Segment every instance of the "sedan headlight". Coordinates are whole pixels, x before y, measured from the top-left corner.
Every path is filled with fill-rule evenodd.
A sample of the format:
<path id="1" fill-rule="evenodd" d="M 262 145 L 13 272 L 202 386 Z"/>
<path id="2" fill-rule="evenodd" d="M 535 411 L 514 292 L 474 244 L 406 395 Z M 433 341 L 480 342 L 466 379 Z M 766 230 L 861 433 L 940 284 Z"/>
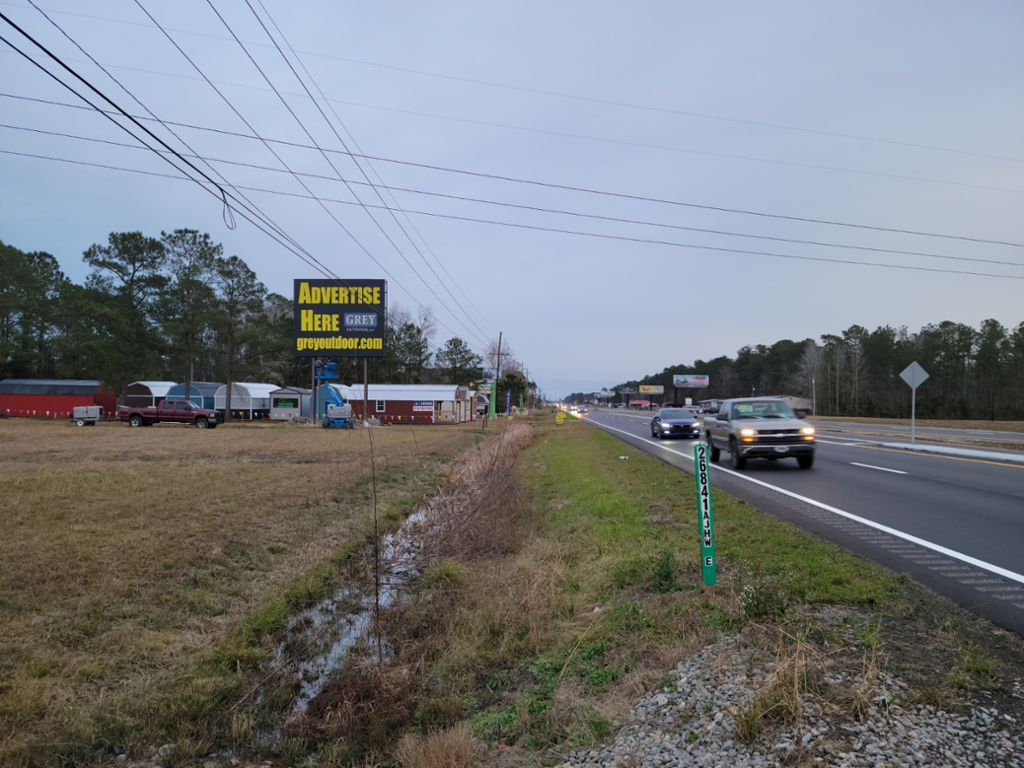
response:
<path id="1" fill-rule="evenodd" d="M 740 430 L 740 435 L 747 436 L 756 435 L 757 431 L 749 428 L 745 428 Z"/>
<path id="2" fill-rule="evenodd" d="M 801 429 L 801 432 L 806 435 L 811 435 L 815 433 L 815 429 L 812 427 L 805 427 Z"/>

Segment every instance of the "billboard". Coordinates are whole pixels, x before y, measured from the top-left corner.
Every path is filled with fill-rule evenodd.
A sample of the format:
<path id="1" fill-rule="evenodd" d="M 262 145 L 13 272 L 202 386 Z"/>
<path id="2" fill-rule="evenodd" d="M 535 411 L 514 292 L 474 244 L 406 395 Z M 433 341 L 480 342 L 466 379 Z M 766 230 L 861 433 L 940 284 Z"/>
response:
<path id="1" fill-rule="evenodd" d="M 639 394 L 664 394 L 664 385 L 639 385 Z"/>
<path id="2" fill-rule="evenodd" d="M 386 352 L 387 284 L 385 280 L 295 279 L 294 284 L 294 315 L 295 355 L 315 357 L 384 357 Z"/>
<path id="3" fill-rule="evenodd" d="M 413 401 L 413 412 L 434 412 L 434 401 Z"/>
<path id="4" fill-rule="evenodd" d="M 709 375 L 683 374 L 677 374 L 673 376 L 673 387 L 678 388 L 708 388 L 709 384 Z"/>
<path id="5" fill-rule="evenodd" d="M 497 368 L 489 367 L 484 367 L 482 370 L 483 374 L 483 378 L 488 381 L 493 381 L 497 379 Z"/>

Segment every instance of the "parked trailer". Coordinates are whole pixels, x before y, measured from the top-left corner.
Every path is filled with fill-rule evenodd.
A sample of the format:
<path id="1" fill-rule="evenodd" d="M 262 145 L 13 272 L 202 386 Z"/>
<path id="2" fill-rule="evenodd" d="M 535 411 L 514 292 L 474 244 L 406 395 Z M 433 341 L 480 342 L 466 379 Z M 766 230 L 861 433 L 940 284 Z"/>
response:
<path id="1" fill-rule="evenodd" d="M 79 427 L 88 426 L 94 426 L 96 422 L 104 419 L 104 411 L 102 406 L 96 405 L 91 406 L 74 406 L 70 421 Z"/>

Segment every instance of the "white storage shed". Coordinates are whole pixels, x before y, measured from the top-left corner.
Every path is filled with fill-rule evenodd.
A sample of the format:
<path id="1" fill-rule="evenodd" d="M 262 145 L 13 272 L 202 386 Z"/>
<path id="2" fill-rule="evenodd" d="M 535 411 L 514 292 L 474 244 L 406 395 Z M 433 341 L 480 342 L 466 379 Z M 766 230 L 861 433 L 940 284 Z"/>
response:
<path id="1" fill-rule="evenodd" d="M 167 397 L 170 390 L 176 386 L 177 382 L 159 381 L 137 381 L 130 384 L 125 388 L 122 400 L 122 405 L 134 407 L 156 407 L 159 402 Z"/>
<path id="2" fill-rule="evenodd" d="M 232 384 L 231 399 L 231 412 L 232 418 L 254 420 L 270 418 L 271 404 L 271 393 L 280 388 L 274 384 L 245 382 L 237 382 Z M 215 408 L 223 413 L 226 409 L 227 393 L 227 385 L 222 385 L 217 391 L 215 398 Z"/>
<path id="3" fill-rule="evenodd" d="M 296 387 L 283 387 L 270 392 L 271 403 L 270 418 L 274 420 L 289 420 L 294 416 L 308 416 L 312 414 L 312 390 Z"/>

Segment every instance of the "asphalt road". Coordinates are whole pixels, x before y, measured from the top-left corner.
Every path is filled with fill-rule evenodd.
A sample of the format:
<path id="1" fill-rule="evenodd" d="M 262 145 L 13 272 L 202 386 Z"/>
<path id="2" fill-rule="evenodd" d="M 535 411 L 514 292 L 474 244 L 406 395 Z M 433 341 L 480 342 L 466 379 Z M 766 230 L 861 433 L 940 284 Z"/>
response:
<path id="1" fill-rule="evenodd" d="M 1024 637 L 1024 465 L 916 453 L 883 448 L 868 440 L 821 435 L 818 442 L 814 469 L 800 470 L 792 459 L 771 462 L 749 460 L 745 470 L 737 473 L 728 466 L 728 452 L 722 451 L 723 462 L 712 470 L 713 485 L 764 510 L 895 571 L 905 573 L 965 607 Z M 693 470 L 693 440 L 679 439 L 661 441 L 651 437 L 649 415 L 593 411 L 583 419 L 691 474 Z"/>

